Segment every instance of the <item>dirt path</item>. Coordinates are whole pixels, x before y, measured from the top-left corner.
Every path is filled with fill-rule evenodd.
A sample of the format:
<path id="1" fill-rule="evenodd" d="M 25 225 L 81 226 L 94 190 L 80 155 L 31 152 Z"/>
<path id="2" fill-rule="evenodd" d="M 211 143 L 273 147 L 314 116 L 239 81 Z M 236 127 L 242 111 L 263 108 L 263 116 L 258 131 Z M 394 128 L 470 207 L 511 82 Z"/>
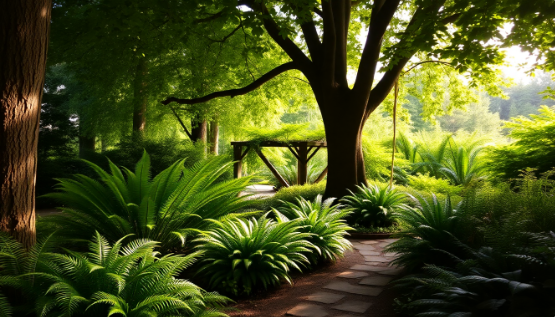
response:
<path id="1" fill-rule="evenodd" d="M 395 316 L 392 304 L 396 294 L 386 283 L 402 272 L 398 269 L 389 267 L 389 261 L 394 257 L 382 253 L 382 248 L 393 240 L 387 239 L 382 240 L 352 240 L 355 250 L 346 254 L 345 258 L 334 264 L 294 278 L 294 285 L 283 285 L 277 289 L 245 300 L 240 300 L 234 307 L 239 311 L 229 312 L 229 316 L 238 317 L 256 316 L 261 317 L 294 316 L 303 317 L 391 317 Z"/>

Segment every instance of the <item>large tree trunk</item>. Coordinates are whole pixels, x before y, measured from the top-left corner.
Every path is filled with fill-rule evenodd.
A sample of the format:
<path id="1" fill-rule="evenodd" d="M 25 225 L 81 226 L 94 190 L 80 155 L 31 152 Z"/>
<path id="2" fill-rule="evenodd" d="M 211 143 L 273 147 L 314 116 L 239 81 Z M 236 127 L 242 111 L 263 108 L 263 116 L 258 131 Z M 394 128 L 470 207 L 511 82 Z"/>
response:
<path id="1" fill-rule="evenodd" d="M 44 83 L 52 1 L 48 0 L 7 0 L 0 3 L 0 163 L 0 230 L 9 233 L 26 247 L 30 247 L 36 242 L 35 221 L 35 188 L 40 111 Z"/>
<path id="2" fill-rule="evenodd" d="M 363 118 L 362 112 L 353 110 L 365 108 L 348 104 L 351 99 L 348 93 L 335 95 L 324 98 L 316 98 L 321 102 L 322 116 L 324 121 L 326 136 L 328 155 L 328 170 L 326 190 L 324 196 L 339 198 L 349 194 L 349 190 L 356 191 L 356 185 L 366 183 L 361 145 Z M 348 107 L 352 111 L 344 111 Z M 358 170 L 362 167 L 362 171 Z"/>
<path id="3" fill-rule="evenodd" d="M 146 124 L 146 113 L 148 100 L 147 81 L 148 67 L 147 63 L 146 58 L 140 58 L 137 65 L 134 82 L 134 93 L 133 104 L 134 108 L 133 115 L 133 132 L 134 136 L 141 138 L 144 136 L 144 132 Z"/>

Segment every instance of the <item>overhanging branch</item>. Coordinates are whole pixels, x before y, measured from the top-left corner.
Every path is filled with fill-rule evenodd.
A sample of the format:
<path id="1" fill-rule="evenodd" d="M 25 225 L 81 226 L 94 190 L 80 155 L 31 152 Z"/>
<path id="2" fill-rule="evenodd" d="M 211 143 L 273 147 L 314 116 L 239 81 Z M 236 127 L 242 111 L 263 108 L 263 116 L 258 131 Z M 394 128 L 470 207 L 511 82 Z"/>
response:
<path id="1" fill-rule="evenodd" d="M 162 101 L 162 104 L 167 105 L 172 102 L 175 102 L 179 104 L 194 104 L 206 102 L 213 99 L 221 97 L 233 97 L 246 94 L 260 87 L 260 86 L 284 72 L 295 69 L 298 69 L 293 62 L 289 62 L 281 65 L 275 68 L 261 76 L 261 77 L 250 84 L 242 88 L 226 90 L 225 91 L 215 92 L 205 96 L 197 98 L 187 99 L 183 99 L 172 97 L 167 98 L 166 100 Z"/>

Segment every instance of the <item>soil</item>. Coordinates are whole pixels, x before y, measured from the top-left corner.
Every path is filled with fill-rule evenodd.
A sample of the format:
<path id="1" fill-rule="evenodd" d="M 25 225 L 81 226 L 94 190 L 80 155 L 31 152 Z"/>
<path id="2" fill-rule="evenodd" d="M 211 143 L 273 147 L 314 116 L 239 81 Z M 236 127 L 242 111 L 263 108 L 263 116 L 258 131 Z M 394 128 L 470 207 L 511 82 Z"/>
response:
<path id="1" fill-rule="evenodd" d="M 357 251 L 350 251 L 346 253 L 344 258 L 334 263 L 323 266 L 305 274 L 300 274 L 293 277 L 293 285 L 283 284 L 278 288 L 255 294 L 246 299 L 238 300 L 236 304 L 231 307 L 237 310 L 225 312 L 233 317 L 272 317 L 285 316 L 286 312 L 294 307 L 301 302 L 306 300 L 309 295 L 321 291 L 341 294 L 343 293 L 321 288 L 327 284 L 336 276 L 340 273 L 346 271 L 352 266 L 356 264 L 363 264 L 365 261 L 364 257 Z M 396 315 L 393 309 L 393 301 L 397 296 L 396 292 L 388 285 L 385 290 L 378 296 L 371 299 L 372 305 L 370 309 L 364 316 L 380 317 L 392 317 Z M 330 310 L 329 317 L 344 316 L 363 316 L 360 314 L 348 313 L 337 310 Z M 350 295 L 353 300 L 368 301 L 368 297 L 359 295 Z"/>

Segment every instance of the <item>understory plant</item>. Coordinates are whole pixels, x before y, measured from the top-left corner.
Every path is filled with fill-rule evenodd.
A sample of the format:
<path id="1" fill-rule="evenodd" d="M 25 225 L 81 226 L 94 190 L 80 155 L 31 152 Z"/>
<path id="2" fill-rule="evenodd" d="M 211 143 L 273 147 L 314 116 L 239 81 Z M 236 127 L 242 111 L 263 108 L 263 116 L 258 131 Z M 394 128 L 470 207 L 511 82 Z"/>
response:
<path id="1" fill-rule="evenodd" d="M 376 185 L 370 184 L 369 186 L 363 185 L 357 187 L 357 193 L 350 191 L 351 195 L 347 195 L 340 200 L 352 214 L 349 218 L 349 223 L 362 225 L 366 227 L 390 227 L 394 222 L 394 212 L 403 205 L 405 198 L 405 194 L 396 190 L 390 186 L 384 186 L 380 187 Z"/>
<path id="2" fill-rule="evenodd" d="M 160 241 L 162 251 L 183 247 L 189 237 L 194 236 L 210 227 L 209 219 L 218 219 L 231 213 L 235 213 L 247 206 L 251 201 L 237 195 L 251 182 L 249 177 L 218 182 L 218 179 L 231 167 L 231 163 L 224 157 L 217 157 L 199 162 L 189 169 L 184 166 L 184 160 L 177 161 L 154 178 L 150 176 L 150 159 L 146 151 L 133 172 L 125 168 L 121 169 L 109 161 L 110 172 L 105 171 L 93 163 L 87 163 L 96 173 L 100 181 L 83 175 L 75 175 L 73 179 L 60 179 L 57 192 L 46 195 L 60 202 L 62 213 L 41 219 L 43 226 L 49 227 L 72 241 L 85 241 L 96 231 L 113 243 L 122 237 L 132 233 L 138 238 L 144 238 Z"/>
<path id="3" fill-rule="evenodd" d="M 291 165 L 277 166 L 276 169 L 280 174 L 287 182 L 290 185 L 298 185 L 298 169 L 297 164 L 289 164 Z M 307 177 L 306 184 L 313 184 L 320 175 L 325 167 L 325 165 L 316 163 L 308 163 L 307 166 Z M 273 178 L 273 174 L 271 177 Z"/>
<path id="4" fill-rule="evenodd" d="M 342 257 L 344 252 L 352 248 L 351 243 L 344 237 L 348 235 L 347 230 L 354 230 L 346 224 L 345 218 L 351 213 L 338 204 L 333 204 L 336 198 L 330 198 L 326 200 L 322 201 L 322 196 L 318 195 L 312 202 L 308 201 L 303 198 L 298 198 L 296 203 L 284 202 L 282 207 L 273 210 L 279 223 L 285 223 L 295 219 L 300 226 L 300 231 L 312 234 L 306 239 L 311 242 L 317 252 L 308 252 L 307 256 L 313 264 L 323 261 L 335 261 L 337 258 Z"/>
<path id="5" fill-rule="evenodd" d="M 408 195 L 413 201 L 414 207 L 406 205 L 402 206 L 400 211 L 395 214 L 396 219 L 400 222 L 403 229 L 400 233 L 396 234 L 400 239 L 390 244 L 385 250 L 387 252 L 398 253 L 399 255 L 392 263 L 398 265 L 403 266 L 410 270 L 422 267 L 425 263 L 449 263 L 450 257 L 443 252 L 437 250 L 445 250 L 456 254 L 456 246 L 452 243 L 454 235 L 456 235 L 459 221 L 456 208 L 452 206 L 450 196 L 447 196 L 443 204 L 438 200 L 435 194 L 432 194 L 432 198 L 429 200 L 421 196 Z"/>
<path id="6" fill-rule="evenodd" d="M 157 242 L 145 239 L 134 240 L 124 246 L 123 241 L 127 236 L 111 245 L 97 232 L 90 242 L 88 254 L 66 250 L 63 254 L 54 252 L 48 240 L 41 242 L 27 252 L 20 244 L 9 238 L 3 238 L 0 257 L 0 280 L 7 283 L 10 288 L 23 291 L 25 301 L 20 298 L 15 301 L 18 306 L 12 310 L 19 316 L 31 314 L 39 316 L 143 316 L 183 316 L 208 317 L 227 316 L 217 310 L 229 300 L 215 293 L 208 293 L 188 281 L 177 278 L 181 271 L 190 266 L 200 254 L 194 253 L 186 256 L 170 255 L 160 257 L 155 250 Z M 20 267 L 19 271 L 14 269 Z"/>
<path id="7" fill-rule="evenodd" d="M 442 267 L 432 264 L 425 266 L 421 273 L 405 277 L 395 283 L 400 287 L 408 290 L 412 300 L 404 308 L 406 314 L 420 316 L 552 316 L 555 312 L 555 288 L 551 287 L 555 272 L 555 235 L 551 234 L 530 234 L 532 243 L 514 253 L 499 252 L 489 246 L 475 250 L 459 242 L 455 241 L 466 252 L 463 258 L 452 255 L 457 264 L 449 267 Z"/>
<path id="8" fill-rule="evenodd" d="M 305 254 L 313 250 L 314 246 L 307 240 L 312 234 L 301 232 L 297 221 L 292 221 L 280 223 L 263 216 L 258 219 L 242 219 L 238 218 L 221 221 L 214 220 L 216 227 L 196 239 L 199 249 L 204 255 L 199 273 L 207 278 L 211 287 L 235 295 L 250 294 L 258 287 L 267 287 L 277 285 L 283 280 L 291 283 L 290 273 L 291 269 L 300 271 L 302 266 L 308 265 L 309 261 Z"/>

